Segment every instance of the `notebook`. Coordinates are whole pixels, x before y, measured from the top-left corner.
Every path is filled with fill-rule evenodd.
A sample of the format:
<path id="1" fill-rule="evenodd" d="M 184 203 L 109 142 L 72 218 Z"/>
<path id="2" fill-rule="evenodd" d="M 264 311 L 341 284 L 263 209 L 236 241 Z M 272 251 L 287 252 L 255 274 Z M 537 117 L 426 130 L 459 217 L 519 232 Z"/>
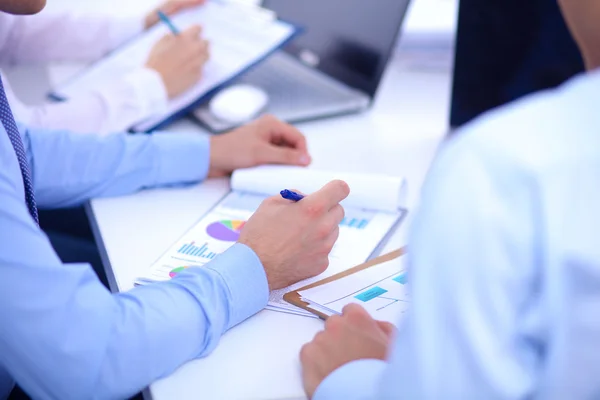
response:
<path id="1" fill-rule="evenodd" d="M 203 5 L 178 14 L 172 17 L 172 23 L 180 29 L 184 29 L 194 24 L 200 24 L 203 28 L 202 36 L 210 41 L 210 59 L 204 67 L 202 79 L 188 91 L 169 101 L 168 108 L 164 113 L 155 115 L 135 124 L 131 129 L 136 132 L 145 132 L 157 129 L 190 111 L 217 90 L 261 61 L 273 52 L 287 43 L 299 31 L 294 25 L 276 19 L 273 13 L 256 6 L 213 0 Z M 113 52 L 73 79 L 58 87 L 51 93 L 52 97 L 62 100 L 93 90 L 112 80 L 114 76 L 119 76 L 145 64 L 153 46 L 159 39 L 170 32 L 164 24 L 160 23 Z"/>
<path id="2" fill-rule="evenodd" d="M 289 292 L 345 270 L 377 255 L 389 236 L 402 220 L 407 211 L 402 208 L 406 190 L 404 178 L 377 175 L 342 173 L 284 166 L 264 166 L 235 172 L 231 182 L 231 192 L 184 234 L 136 281 L 137 285 L 172 279 L 188 268 L 201 267 L 226 250 L 236 242 L 245 224 L 265 198 L 278 194 L 283 188 L 294 188 L 306 193 L 314 192 L 333 179 L 343 179 L 350 185 L 351 195 L 342 202 L 346 215 L 340 226 L 340 235 L 329 257 L 330 264 L 327 270 L 318 276 L 281 290 L 274 291 L 270 294 L 268 309 L 310 316 L 314 315 L 284 301 L 283 296 Z"/>

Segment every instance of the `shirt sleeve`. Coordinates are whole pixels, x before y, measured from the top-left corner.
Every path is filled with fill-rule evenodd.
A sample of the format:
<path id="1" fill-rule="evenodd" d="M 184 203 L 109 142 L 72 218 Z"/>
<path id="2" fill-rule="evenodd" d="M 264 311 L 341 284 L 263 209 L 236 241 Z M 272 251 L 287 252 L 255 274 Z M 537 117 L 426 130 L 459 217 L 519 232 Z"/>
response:
<path id="1" fill-rule="evenodd" d="M 164 113 L 168 103 L 168 95 L 162 79 L 156 71 L 141 66 L 129 73 L 115 78 L 112 83 L 78 95 L 63 102 L 49 103 L 33 106 L 26 106 L 16 99 L 10 88 L 6 88 L 9 99 L 18 120 L 32 127 L 48 129 L 65 129 L 80 133 L 97 133 L 106 134 L 125 131 L 135 124 L 156 114 Z M 72 14 L 61 14 L 43 13 L 35 16 L 13 16 L 5 14 L 0 15 L 0 53 L 5 61 L 22 62 L 47 61 L 61 59 L 93 61 L 101 57 L 142 31 L 143 23 L 141 18 L 122 18 L 103 16 L 79 16 Z M 52 40 L 46 39 L 50 31 Z"/>
<path id="2" fill-rule="evenodd" d="M 16 118 L 31 127 L 43 129 L 64 129 L 83 134 L 98 133 L 103 135 L 124 132 L 137 123 L 156 114 L 164 113 L 168 104 L 168 95 L 161 77 L 156 71 L 141 67 L 117 79 L 111 83 L 77 95 L 65 101 L 28 107 L 18 103 L 11 94 L 11 105 L 16 105 L 15 112 Z"/>
<path id="3" fill-rule="evenodd" d="M 409 276 L 412 304 L 405 326 L 400 332 L 383 380 L 381 396 L 400 395 L 410 398 L 456 398 L 519 399 L 532 397 L 541 355 L 536 340 L 536 323 L 539 312 L 534 286 L 539 277 L 536 269 L 540 239 L 535 228 L 539 219 L 535 206 L 538 195 L 534 176 L 518 162 L 497 149 L 484 131 L 465 131 L 440 157 L 433 168 L 422 196 L 423 201 L 411 233 L 409 257 Z"/>
<path id="4" fill-rule="evenodd" d="M 207 355 L 216 346 L 223 332 L 264 308 L 268 299 L 268 286 L 265 273 L 257 256 L 247 247 L 237 244 L 204 267 L 191 268 L 170 281 L 136 288 L 126 293 L 111 295 L 100 283 L 88 264 L 61 264 L 47 238 L 32 221 L 21 196 L 6 172 L 10 168 L 1 168 L 0 173 L 0 303 L 0 366 L 34 398 L 63 399 L 100 398 L 128 398 L 154 381 L 171 373 L 184 362 Z"/>
<path id="5" fill-rule="evenodd" d="M 150 135 L 112 135 L 103 137 L 98 135 L 80 135 L 65 131 L 52 131 L 21 128 L 24 145 L 31 165 L 36 198 L 39 206 L 45 208 L 54 208 L 78 205 L 91 198 L 98 197 L 123 195 L 145 188 L 198 182 L 207 176 L 209 165 L 210 143 L 207 137 L 197 134 L 157 133 Z"/>
<path id="6" fill-rule="evenodd" d="M 316 394 L 325 393 L 332 399 L 335 392 L 361 394 L 371 389 L 371 395 L 339 398 L 426 399 L 449 398 L 521 399 L 531 397 L 540 360 L 539 347 L 536 343 L 536 318 L 539 314 L 534 291 L 537 239 L 535 232 L 535 184 L 525 171 L 509 162 L 490 145 L 464 131 L 465 139 L 459 138 L 445 149 L 430 172 L 422 197 L 422 202 L 411 230 L 408 272 L 411 301 L 411 308 L 396 339 L 387 367 L 382 374 L 371 373 L 371 366 L 363 363 L 342 367 L 323 383 Z"/>
<path id="7" fill-rule="evenodd" d="M 61 13 L 43 12 L 32 16 L 14 16 L 3 13 L 0 17 L 0 52 L 3 62 L 10 63 L 24 63 L 58 61 L 95 61 L 144 30 L 142 18 L 118 18 L 107 15 L 79 15 L 71 13 Z"/>

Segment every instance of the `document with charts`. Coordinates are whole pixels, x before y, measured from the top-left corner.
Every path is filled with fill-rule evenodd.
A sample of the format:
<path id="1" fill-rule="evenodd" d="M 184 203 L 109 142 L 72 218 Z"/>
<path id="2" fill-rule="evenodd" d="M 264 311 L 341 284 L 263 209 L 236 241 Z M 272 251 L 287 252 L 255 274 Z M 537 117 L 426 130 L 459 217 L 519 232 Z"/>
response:
<path id="1" fill-rule="evenodd" d="M 326 315 L 340 314 L 345 306 L 351 304 L 358 304 L 365 308 L 373 318 L 398 325 L 403 315 L 409 309 L 409 302 L 407 286 L 408 282 L 405 266 L 405 255 L 362 270 L 325 284 L 310 289 L 297 291 L 300 297 L 309 307 Z"/>
<path id="2" fill-rule="evenodd" d="M 340 235 L 330 255 L 330 265 L 325 272 L 314 278 L 303 281 L 291 287 L 271 293 L 268 308 L 305 315 L 311 314 L 284 301 L 284 294 L 345 270 L 363 262 L 376 255 L 388 236 L 401 221 L 406 211 L 400 207 L 405 190 L 403 178 L 361 174 L 351 174 L 320 171 L 296 167 L 266 166 L 236 172 L 232 178 L 232 191 L 207 214 L 203 217 L 153 264 L 144 275 L 137 280 L 137 285 L 172 279 L 187 268 L 200 267 L 213 259 L 226 250 L 236 242 L 245 224 L 264 199 L 286 188 L 295 188 L 306 193 L 314 192 L 332 179 L 343 179 L 350 185 L 351 194 L 343 203 L 346 215 L 340 226 Z"/>
<path id="3" fill-rule="evenodd" d="M 186 111 L 213 90 L 228 82 L 284 44 L 294 36 L 297 30 L 293 25 L 276 19 L 270 11 L 254 6 L 214 0 L 193 9 L 178 14 L 172 17 L 173 24 L 182 30 L 194 24 L 199 24 L 203 27 L 202 36 L 210 42 L 210 58 L 204 68 L 201 80 L 186 92 L 170 101 L 166 111 L 139 122 L 132 129 L 139 132 L 153 130 L 175 115 Z M 121 76 L 145 64 L 153 46 L 161 38 L 170 32 L 162 22 L 148 31 L 122 46 L 73 79 L 55 89 L 52 94 L 55 98 L 66 99 L 110 83 L 114 80 L 114 76 Z"/>

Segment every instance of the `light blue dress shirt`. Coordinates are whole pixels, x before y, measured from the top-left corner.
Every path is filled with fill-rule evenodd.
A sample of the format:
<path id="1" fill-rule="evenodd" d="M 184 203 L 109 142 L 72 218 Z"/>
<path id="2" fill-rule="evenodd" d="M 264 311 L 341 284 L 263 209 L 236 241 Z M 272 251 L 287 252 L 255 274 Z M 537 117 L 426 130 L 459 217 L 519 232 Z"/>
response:
<path id="1" fill-rule="evenodd" d="M 412 308 L 394 344 L 389 364 L 374 360 L 357 361 L 337 369 L 319 387 L 313 400 L 334 399 L 587 399 L 600 398 L 600 213 L 600 71 L 577 78 L 556 90 L 539 94 L 484 116 L 467 127 L 449 142 L 433 166 L 422 195 L 422 203 L 414 224 L 409 244 L 409 262 Z"/>
<path id="2" fill-rule="evenodd" d="M 97 279 L 88 264 L 62 264 L 42 231 L 36 226 L 25 205 L 22 178 L 17 158 L 7 135 L 0 123 L 0 399 L 7 397 L 16 380 L 33 398 L 41 399 L 125 398 L 136 393 L 153 381 L 168 374 L 188 360 L 208 354 L 216 345 L 222 333 L 263 308 L 268 300 L 268 286 L 262 265 L 253 251 L 242 245 L 235 245 L 204 268 L 190 269 L 169 282 L 137 288 L 126 293 L 111 295 Z M 32 170 L 36 199 L 40 207 L 56 207 L 77 205 L 92 197 L 126 194 L 142 188 L 199 181 L 207 175 L 210 143 L 198 135 L 159 134 L 138 136 L 116 135 L 104 137 L 56 132 L 27 130 L 23 128 L 21 132 Z"/>

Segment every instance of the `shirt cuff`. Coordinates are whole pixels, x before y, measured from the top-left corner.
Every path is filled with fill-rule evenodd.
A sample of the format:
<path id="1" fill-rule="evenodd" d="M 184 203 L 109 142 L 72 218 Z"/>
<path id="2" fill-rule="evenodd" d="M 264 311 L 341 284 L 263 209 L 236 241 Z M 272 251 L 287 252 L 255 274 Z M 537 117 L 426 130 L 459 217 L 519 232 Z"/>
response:
<path id="1" fill-rule="evenodd" d="M 158 153 L 156 159 L 157 160 L 155 176 L 152 186 L 165 186 L 184 183 L 192 183 L 204 180 L 208 174 L 210 159 L 210 141 L 208 137 L 200 134 L 186 133 L 157 132 L 152 134 L 152 140 Z"/>
<path id="2" fill-rule="evenodd" d="M 169 100 L 167 90 L 159 73 L 152 69 L 145 67 L 141 67 L 125 75 L 125 83 L 129 85 L 132 89 L 135 97 L 136 105 L 140 110 L 140 117 L 145 119 L 153 115 L 165 113 L 167 109 Z"/>
<path id="3" fill-rule="evenodd" d="M 109 52 L 117 48 L 144 31 L 144 20 L 137 17 L 111 17 L 108 33 L 108 43 L 107 41 Z"/>
<path id="4" fill-rule="evenodd" d="M 215 271 L 221 275 L 225 281 L 231 294 L 231 316 L 226 329 L 229 329 L 255 314 L 264 308 L 267 304 L 269 295 L 268 282 L 264 268 L 260 260 L 254 251 L 245 245 L 237 243 L 205 266 Z"/>
<path id="5" fill-rule="evenodd" d="M 380 390 L 379 385 L 381 376 L 387 365 L 384 361 L 373 359 L 366 359 L 350 362 L 337 369 L 328 376 L 318 387 L 313 397 L 313 400 L 362 399 L 369 399 L 378 398 L 377 395 Z"/>

